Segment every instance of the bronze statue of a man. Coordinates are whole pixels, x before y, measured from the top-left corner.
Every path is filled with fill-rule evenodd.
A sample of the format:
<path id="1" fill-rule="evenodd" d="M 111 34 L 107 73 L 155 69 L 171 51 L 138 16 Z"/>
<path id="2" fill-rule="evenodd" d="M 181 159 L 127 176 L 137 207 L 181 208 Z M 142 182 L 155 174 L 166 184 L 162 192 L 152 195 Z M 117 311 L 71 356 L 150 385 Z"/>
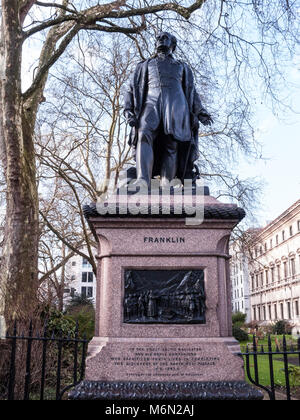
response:
<path id="1" fill-rule="evenodd" d="M 124 113 L 129 125 L 132 126 L 129 143 L 135 148 L 137 183 L 146 182 L 148 186 L 154 176 L 160 175 L 162 186 L 176 177 L 182 180 L 192 178 L 194 162 L 198 157 L 198 137 L 199 121 L 205 125 L 210 125 L 212 121 L 211 117 L 202 105 L 198 93 L 196 92 L 192 72 L 188 65 L 175 59 L 172 55 L 178 42 L 174 36 L 166 32 L 158 34 L 156 44 L 157 52 L 155 56 L 138 64 L 131 80 L 128 92 L 125 97 L 125 108 Z"/>

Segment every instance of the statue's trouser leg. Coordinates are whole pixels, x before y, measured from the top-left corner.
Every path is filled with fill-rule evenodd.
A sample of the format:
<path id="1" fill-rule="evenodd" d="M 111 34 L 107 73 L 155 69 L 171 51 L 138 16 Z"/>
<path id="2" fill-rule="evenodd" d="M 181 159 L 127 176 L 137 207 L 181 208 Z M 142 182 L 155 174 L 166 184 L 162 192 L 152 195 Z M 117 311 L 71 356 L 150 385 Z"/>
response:
<path id="1" fill-rule="evenodd" d="M 167 185 L 175 178 L 177 170 L 178 154 L 178 142 L 170 135 L 165 137 L 164 146 L 164 153 L 162 161 L 161 174 L 161 182 L 162 186 Z"/>
<path id="2" fill-rule="evenodd" d="M 137 146 L 136 157 L 137 181 L 145 181 L 149 187 L 150 186 L 152 175 L 154 160 L 153 141 L 153 137 L 150 133 L 143 131 L 139 131 L 139 136 Z"/>

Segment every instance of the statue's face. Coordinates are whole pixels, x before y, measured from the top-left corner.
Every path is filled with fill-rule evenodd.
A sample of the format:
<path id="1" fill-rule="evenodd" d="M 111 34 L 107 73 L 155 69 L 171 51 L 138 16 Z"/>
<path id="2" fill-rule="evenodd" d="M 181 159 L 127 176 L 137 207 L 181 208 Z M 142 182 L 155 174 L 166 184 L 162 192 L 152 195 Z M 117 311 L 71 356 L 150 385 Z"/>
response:
<path id="1" fill-rule="evenodd" d="M 172 50 L 173 46 L 172 38 L 170 34 L 166 32 L 162 32 L 157 36 L 156 40 L 156 44 L 157 50 Z"/>

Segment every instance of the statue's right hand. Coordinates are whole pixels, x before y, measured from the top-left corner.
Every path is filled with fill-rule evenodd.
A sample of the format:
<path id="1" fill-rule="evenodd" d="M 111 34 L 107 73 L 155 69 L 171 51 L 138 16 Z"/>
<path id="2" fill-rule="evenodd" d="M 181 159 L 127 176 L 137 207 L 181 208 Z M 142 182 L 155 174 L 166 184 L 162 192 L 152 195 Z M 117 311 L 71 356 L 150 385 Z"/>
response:
<path id="1" fill-rule="evenodd" d="M 138 125 L 138 121 L 135 116 L 130 116 L 128 119 L 128 123 L 130 127 L 137 127 Z"/>

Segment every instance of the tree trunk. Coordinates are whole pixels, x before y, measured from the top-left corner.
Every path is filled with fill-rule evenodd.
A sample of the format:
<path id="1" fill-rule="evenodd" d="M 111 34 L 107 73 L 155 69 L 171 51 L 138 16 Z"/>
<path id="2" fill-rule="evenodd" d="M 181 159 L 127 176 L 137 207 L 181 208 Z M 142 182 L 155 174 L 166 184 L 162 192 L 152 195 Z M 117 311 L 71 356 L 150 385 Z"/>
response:
<path id="1" fill-rule="evenodd" d="M 3 138 L 2 157 L 7 186 L 6 203 L 6 221 L 5 225 L 3 257 L 1 261 L 1 285 L 5 284 L 5 316 L 8 321 L 14 318 L 26 318 L 33 315 L 37 308 L 37 297 L 38 279 L 37 275 L 38 257 L 38 198 L 36 180 L 36 171 L 33 138 L 33 128 L 34 124 L 23 109 L 23 102 L 21 88 L 22 33 L 18 9 L 19 5 L 18 0 L 2 0 L 3 19 L 2 26 L 5 50 L 5 54 L 3 66 L 3 78 L 1 82 L 1 117 Z"/>

